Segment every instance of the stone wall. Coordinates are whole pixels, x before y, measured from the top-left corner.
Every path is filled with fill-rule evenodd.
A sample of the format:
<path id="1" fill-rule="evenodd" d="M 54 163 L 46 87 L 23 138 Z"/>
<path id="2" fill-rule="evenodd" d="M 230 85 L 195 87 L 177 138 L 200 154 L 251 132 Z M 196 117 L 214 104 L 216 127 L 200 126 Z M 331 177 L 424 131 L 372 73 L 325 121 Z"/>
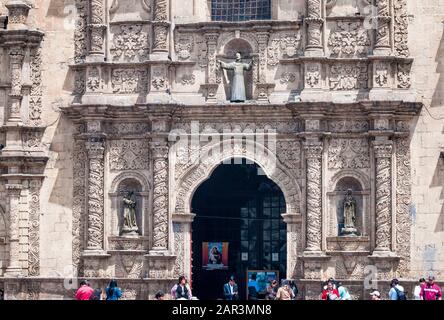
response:
<path id="1" fill-rule="evenodd" d="M 412 177 L 413 185 L 412 192 L 413 204 L 411 210 L 411 215 L 413 224 L 412 241 L 412 276 L 417 278 L 427 272 L 432 272 L 443 278 L 444 274 L 444 192 L 443 188 L 444 168 L 444 162 L 440 155 L 444 147 L 443 129 L 444 111 L 444 6 L 443 1 L 434 0 L 430 1 L 408 1 L 410 28 L 409 26 L 411 55 L 416 59 L 413 68 L 413 80 L 418 99 L 423 101 L 424 107 L 413 131 L 412 148 Z"/>

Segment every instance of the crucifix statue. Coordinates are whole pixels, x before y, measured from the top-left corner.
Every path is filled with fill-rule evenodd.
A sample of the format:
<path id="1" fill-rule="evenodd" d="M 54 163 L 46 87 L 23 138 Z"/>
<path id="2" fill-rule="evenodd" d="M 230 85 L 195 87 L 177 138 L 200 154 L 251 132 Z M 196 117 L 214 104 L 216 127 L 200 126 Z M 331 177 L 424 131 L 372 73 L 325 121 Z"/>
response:
<path id="1" fill-rule="evenodd" d="M 355 226 L 356 218 L 356 210 L 357 204 L 352 194 L 352 190 L 348 189 L 346 194 L 345 197 L 343 206 L 344 224 L 344 228 L 342 228 L 342 234 L 347 235 L 353 235 L 353 236 L 357 235 L 357 230 Z"/>
<path id="2" fill-rule="evenodd" d="M 234 74 L 231 80 L 231 93 L 230 102 L 245 102 L 246 98 L 245 79 L 244 75 L 244 71 L 249 71 L 252 67 L 252 60 L 248 63 L 244 63 L 241 61 L 242 57 L 240 52 L 236 52 L 236 59 L 234 62 L 228 63 L 218 60 L 218 62 L 222 69 L 233 70 Z"/>

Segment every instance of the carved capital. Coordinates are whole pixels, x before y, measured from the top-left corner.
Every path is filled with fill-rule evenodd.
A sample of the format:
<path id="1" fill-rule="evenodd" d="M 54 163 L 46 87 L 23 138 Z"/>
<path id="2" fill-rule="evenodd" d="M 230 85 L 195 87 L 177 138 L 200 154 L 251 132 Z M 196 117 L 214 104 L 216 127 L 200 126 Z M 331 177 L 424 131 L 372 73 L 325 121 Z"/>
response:
<path id="1" fill-rule="evenodd" d="M 150 141 L 150 148 L 152 153 L 152 157 L 155 159 L 159 159 L 163 158 L 164 159 L 168 158 L 168 154 L 169 150 L 168 144 L 165 140 L 165 142 L 156 141 L 152 141 L 151 143 Z"/>
<path id="2" fill-rule="evenodd" d="M 375 156 L 375 158 L 391 158 L 393 149 L 393 145 L 391 141 L 380 144 L 382 143 L 378 143 L 374 142 L 373 145 Z"/>
<path id="3" fill-rule="evenodd" d="M 15 30 L 23 29 L 27 29 L 27 20 L 29 12 L 31 6 L 24 1 L 18 0 L 13 0 L 15 1 L 10 1 L 5 5 L 9 12 L 8 17 L 8 29 Z"/>
<path id="4" fill-rule="evenodd" d="M 23 188 L 22 184 L 7 184 L 5 185 L 7 192 L 8 196 L 16 197 L 20 196 L 21 191 Z"/>
<path id="5" fill-rule="evenodd" d="M 323 147 L 323 143 L 321 142 L 308 142 L 304 144 L 304 148 L 307 160 L 312 159 L 321 159 L 322 157 Z"/>
<path id="6" fill-rule="evenodd" d="M 88 154 L 89 159 L 103 159 L 104 157 L 104 150 L 105 150 L 103 141 L 97 141 L 91 140 L 93 141 L 87 141 L 85 144 Z"/>

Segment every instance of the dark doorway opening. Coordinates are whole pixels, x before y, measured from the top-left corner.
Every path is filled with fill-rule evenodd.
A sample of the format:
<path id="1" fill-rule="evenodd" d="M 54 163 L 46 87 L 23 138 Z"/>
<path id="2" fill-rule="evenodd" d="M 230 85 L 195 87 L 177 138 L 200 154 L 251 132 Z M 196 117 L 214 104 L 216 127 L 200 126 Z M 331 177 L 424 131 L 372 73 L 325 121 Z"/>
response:
<path id="1" fill-rule="evenodd" d="M 232 159 L 231 164 L 221 164 L 214 171 L 210 178 L 203 183 L 195 192 L 192 202 L 192 212 L 196 214 L 192 227 L 192 283 L 193 295 L 200 299 L 207 300 L 223 299 L 223 286 L 228 280 L 231 275 L 235 276 L 238 286 L 240 299 L 246 299 L 247 293 L 247 270 L 279 270 L 279 279 L 286 279 L 286 226 L 280 214 L 285 213 L 286 204 L 283 194 L 279 187 L 267 177 L 259 166 L 244 159 Z M 203 265 L 203 252 L 202 247 L 204 242 L 228 242 L 228 264 L 227 268 L 212 270 Z"/>

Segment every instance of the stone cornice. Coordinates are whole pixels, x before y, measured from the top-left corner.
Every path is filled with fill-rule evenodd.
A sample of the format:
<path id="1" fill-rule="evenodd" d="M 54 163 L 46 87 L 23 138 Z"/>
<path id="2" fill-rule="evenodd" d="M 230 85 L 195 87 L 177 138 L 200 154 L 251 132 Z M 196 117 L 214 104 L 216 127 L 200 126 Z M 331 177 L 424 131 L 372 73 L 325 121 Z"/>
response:
<path id="1" fill-rule="evenodd" d="M 189 23 L 183 23 L 175 24 L 175 29 L 180 32 L 182 31 L 191 32 L 200 30 L 201 31 L 228 31 L 239 30 L 258 31 L 262 31 L 264 27 L 268 28 L 271 30 L 275 31 L 283 28 L 287 29 L 291 29 L 300 28 L 303 24 L 302 20 L 259 20 L 255 21 L 244 21 L 238 22 L 216 21 L 205 22 Z"/>
<path id="2" fill-rule="evenodd" d="M 24 45 L 32 45 L 36 46 L 39 45 L 43 38 L 45 32 L 38 30 L 10 30 L 0 29 L 0 46 Z"/>

